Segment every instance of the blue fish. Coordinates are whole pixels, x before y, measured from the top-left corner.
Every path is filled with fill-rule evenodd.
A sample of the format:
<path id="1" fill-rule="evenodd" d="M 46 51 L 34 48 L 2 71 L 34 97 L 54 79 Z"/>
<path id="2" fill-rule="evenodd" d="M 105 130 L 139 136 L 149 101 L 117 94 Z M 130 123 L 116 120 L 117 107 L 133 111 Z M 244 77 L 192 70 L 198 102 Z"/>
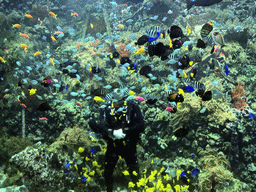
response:
<path id="1" fill-rule="evenodd" d="M 158 15 L 156 15 L 150 19 L 154 20 L 157 20 L 158 19 Z"/>
<path id="2" fill-rule="evenodd" d="M 226 62 L 224 67 L 225 71 L 224 72 L 226 73 L 227 77 L 230 72 L 230 71 L 228 67 Z"/>
<path id="3" fill-rule="evenodd" d="M 256 117 L 256 115 L 254 113 L 250 112 L 249 115 L 249 116 L 251 119 L 255 119 Z"/>
<path id="4" fill-rule="evenodd" d="M 186 173 L 188 172 L 183 171 L 180 175 L 180 177 L 182 177 L 188 174 Z"/>
<path id="5" fill-rule="evenodd" d="M 87 178 L 83 176 L 81 177 L 80 177 L 82 182 L 87 182 Z"/>
<path id="6" fill-rule="evenodd" d="M 157 32 L 157 36 L 155 37 L 151 37 L 148 41 L 149 43 L 150 41 L 150 43 L 154 41 L 160 37 L 160 32 Z"/>
<path id="7" fill-rule="evenodd" d="M 69 90 L 68 92 L 68 83 L 65 87 L 65 90 L 63 90 L 63 94 L 68 94 Z"/>
<path id="8" fill-rule="evenodd" d="M 138 72 L 139 68 L 138 63 L 137 65 L 135 61 L 134 63 L 134 67 L 135 71 L 136 74 Z"/>
<path id="9" fill-rule="evenodd" d="M 67 161 L 66 166 L 66 168 L 69 168 L 71 164 L 70 165 L 70 161 Z"/>
<path id="10" fill-rule="evenodd" d="M 195 89 L 191 86 L 186 86 L 182 88 L 184 92 L 190 92 L 188 93 L 195 91 Z"/>
<path id="11" fill-rule="evenodd" d="M 200 173 L 200 170 L 198 169 L 193 169 L 191 173 L 193 174 L 191 175 L 196 175 Z"/>
<path id="12" fill-rule="evenodd" d="M 91 154 L 94 155 L 96 154 L 96 151 L 93 147 L 90 151 Z"/>

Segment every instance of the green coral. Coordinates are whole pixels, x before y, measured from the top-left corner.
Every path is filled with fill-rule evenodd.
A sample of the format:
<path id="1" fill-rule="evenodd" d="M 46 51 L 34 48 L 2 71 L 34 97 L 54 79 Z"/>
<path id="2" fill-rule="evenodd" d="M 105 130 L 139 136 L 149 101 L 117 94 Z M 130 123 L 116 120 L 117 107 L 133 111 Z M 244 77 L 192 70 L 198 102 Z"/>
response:
<path id="1" fill-rule="evenodd" d="M 219 125 L 224 125 L 225 123 L 234 121 L 236 118 L 235 114 L 234 113 L 226 101 L 222 98 L 223 99 L 213 99 L 204 103 L 208 111 L 208 113 L 207 117 L 210 122 L 214 122 Z"/>
<path id="2" fill-rule="evenodd" d="M 202 156 L 199 161 L 200 162 L 202 163 L 204 167 L 202 172 L 199 175 L 199 185 L 200 191 L 205 192 L 209 192 L 213 189 L 221 188 L 226 185 L 232 181 L 234 180 L 233 175 L 228 169 L 230 168 L 230 164 L 227 158 L 222 152 L 218 152 L 214 149 L 208 148 L 206 148 L 206 150 L 199 152 Z"/>
<path id="3" fill-rule="evenodd" d="M 13 155 L 18 153 L 24 149 L 28 146 L 32 145 L 32 143 L 30 140 L 26 139 L 22 139 L 21 137 L 17 136 L 12 136 L 10 137 L 6 132 L 7 128 L 2 128 L 2 132 L 1 135 L 2 135 L 0 139 L 1 150 L 0 151 L 1 161 L 5 162 L 9 160 Z"/>
<path id="4" fill-rule="evenodd" d="M 178 111 L 174 114 L 173 115 L 171 119 L 172 126 L 178 128 L 183 126 L 183 125 L 188 123 L 191 119 L 192 118 L 198 114 L 201 108 L 201 98 L 196 96 L 194 95 L 196 94 L 185 93 L 184 102 L 181 103 L 179 109 L 178 107 Z"/>

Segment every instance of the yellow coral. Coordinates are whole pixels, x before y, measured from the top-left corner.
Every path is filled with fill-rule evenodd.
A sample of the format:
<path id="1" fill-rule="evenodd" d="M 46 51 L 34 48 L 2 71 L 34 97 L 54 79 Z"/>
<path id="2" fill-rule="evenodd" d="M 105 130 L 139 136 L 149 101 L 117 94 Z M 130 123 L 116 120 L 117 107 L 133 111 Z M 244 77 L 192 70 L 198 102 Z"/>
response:
<path id="1" fill-rule="evenodd" d="M 95 170 L 91 171 L 89 174 L 90 176 L 94 176 L 95 174 Z"/>
<path id="2" fill-rule="evenodd" d="M 145 178 L 141 178 L 139 181 L 138 183 L 137 181 L 137 186 L 139 187 L 147 185 L 146 184 L 146 179 Z"/>
<path id="3" fill-rule="evenodd" d="M 35 94 L 37 90 L 37 89 L 32 88 L 30 91 L 30 96 Z"/>
<path id="4" fill-rule="evenodd" d="M 176 170 L 177 181 L 179 181 L 179 178 L 181 174 L 181 170 L 179 169 Z"/>
<path id="5" fill-rule="evenodd" d="M 100 168 L 102 166 L 98 165 L 98 162 L 97 161 L 93 161 L 92 164 L 94 167 L 99 167 Z"/>
<path id="6" fill-rule="evenodd" d="M 122 172 L 125 176 L 129 175 L 129 172 L 126 170 Z"/>
<path id="7" fill-rule="evenodd" d="M 132 182 L 129 182 L 128 184 L 128 188 L 132 188 L 136 185 Z"/>
<path id="8" fill-rule="evenodd" d="M 83 147 L 79 147 L 78 149 L 78 153 L 80 153 L 84 152 L 84 148 Z"/>
<path id="9" fill-rule="evenodd" d="M 168 191 L 169 192 L 172 188 L 170 184 L 167 184 L 166 187 L 166 191 Z"/>
<path id="10" fill-rule="evenodd" d="M 181 186 L 179 185 L 175 185 L 174 188 L 176 192 L 181 192 Z"/>
<path id="11" fill-rule="evenodd" d="M 132 174 L 136 176 L 139 174 L 135 171 L 133 171 Z"/>
<path id="12" fill-rule="evenodd" d="M 164 191 L 164 186 L 161 180 L 162 179 L 159 179 L 156 185 L 156 189 L 159 191 Z"/>
<path id="13" fill-rule="evenodd" d="M 169 175 L 167 174 L 163 177 L 167 182 L 169 179 Z"/>

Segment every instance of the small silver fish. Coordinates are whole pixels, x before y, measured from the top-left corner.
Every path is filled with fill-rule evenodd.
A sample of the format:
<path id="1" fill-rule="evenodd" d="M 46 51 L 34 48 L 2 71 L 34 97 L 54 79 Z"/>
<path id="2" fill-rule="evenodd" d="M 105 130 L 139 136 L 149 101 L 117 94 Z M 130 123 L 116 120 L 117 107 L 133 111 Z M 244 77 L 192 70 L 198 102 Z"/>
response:
<path id="1" fill-rule="evenodd" d="M 214 32 L 213 34 L 214 38 L 214 40 L 217 44 L 221 45 L 221 47 L 225 46 L 224 39 L 222 35 L 218 32 Z"/>

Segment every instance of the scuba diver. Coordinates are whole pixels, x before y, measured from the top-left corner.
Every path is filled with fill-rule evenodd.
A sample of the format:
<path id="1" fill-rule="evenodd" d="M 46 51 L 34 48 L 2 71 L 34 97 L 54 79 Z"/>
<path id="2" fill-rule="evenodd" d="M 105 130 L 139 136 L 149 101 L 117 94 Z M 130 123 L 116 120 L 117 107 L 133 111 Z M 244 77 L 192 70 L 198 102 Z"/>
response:
<path id="1" fill-rule="evenodd" d="M 120 156 L 125 159 L 132 182 L 135 184 L 134 190 L 138 189 L 136 184 L 139 179 L 139 171 L 137 155 L 136 148 L 137 143 L 140 137 L 140 133 L 144 132 L 144 122 L 142 114 L 140 109 L 138 105 L 132 100 L 128 100 L 127 98 L 129 95 L 129 89 L 125 88 L 115 88 L 114 91 L 106 96 L 105 101 L 107 103 L 105 108 L 101 109 L 100 114 L 100 123 L 97 124 L 94 118 L 89 121 L 89 125 L 94 132 L 102 134 L 103 139 L 107 140 L 107 149 L 105 159 L 105 165 L 104 176 L 107 187 L 107 192 L 112 192 L 113 188 L 113 172 L 116 164 Z"/>

